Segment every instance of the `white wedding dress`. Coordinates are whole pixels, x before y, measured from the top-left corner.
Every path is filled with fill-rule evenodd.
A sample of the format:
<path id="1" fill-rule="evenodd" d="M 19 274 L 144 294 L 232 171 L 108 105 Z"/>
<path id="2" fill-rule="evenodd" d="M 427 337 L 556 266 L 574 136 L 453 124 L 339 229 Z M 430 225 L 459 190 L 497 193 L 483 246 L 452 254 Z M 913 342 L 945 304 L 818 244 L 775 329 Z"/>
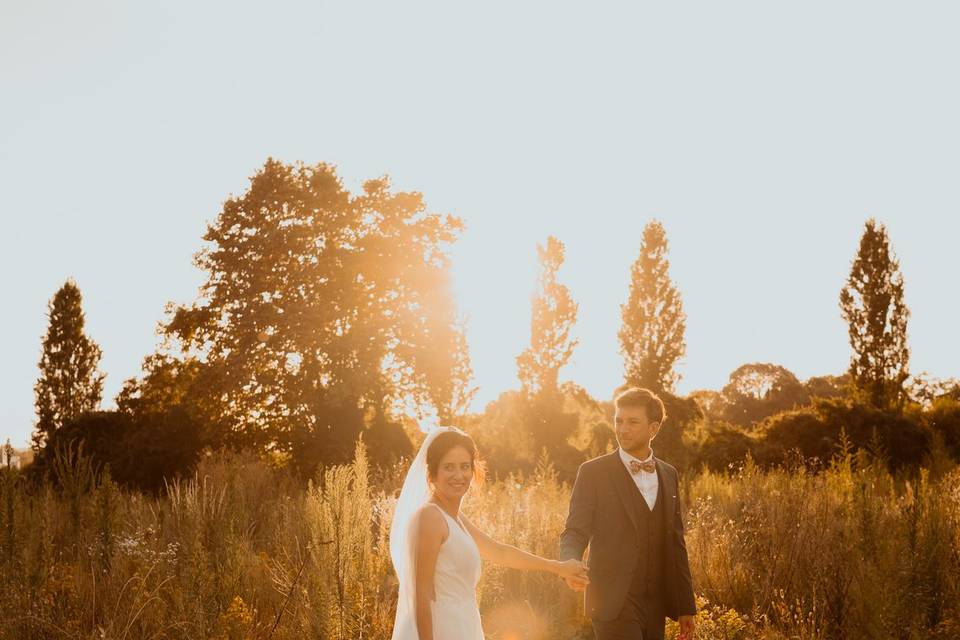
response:
<path id="1" fill-rule="evenodd" d="M 431 604 L 433 640 L 484 640 L 476 594 L 481 568 L 481 558 L 476 543 L 459 520 L 452 517 L 435 504 L 424 500 L 419 505 L 427 504 L 440 511 L 447 523 L 450 532 L 441 545 L 437 558 L 434 579 L 435 600 Z M 401 494 L 391 533 L 391 553 L 401 583 L 392 640 L 420 640 L 416 625 L 412 554 L 416 538 L 416 523 L 412 513 L 414 504 L 423 496 L 423 490 L 419 485 L 419 464 L 432 438 L 428 436 L 411 468 Z"/>
<path id="2" fill-rule="evenodd" d="M 476 596 L 476 588 L 480 577 L 481 565 L 479 551 L 474 540 L 459 521 L 453 518 L 438 506 L 434 505 L 445 517 L 450 531 L 448 537 L 441 545 L 437 560 L 434 583 L 436 597 L 432 604 L 433 635 L 435 640 L 483 640 L 484 636 Z"/>
<path id="3" fill-rule="evenodd" d="M 481 561 L 478 548 L 472 537 L 458 520 L 453 518 L 437 505 L 428 503 L 442 513 L 448 525 L 449 533 L 445 541 L 441 544 L 436 564 L 434 579 L 435 600 L 431 604 L 433 635 L 434 640 L 484 640 L 476 594 L 476 588 L 480 577 Z M 392 640 L 419 640 L 413 617 L 408 616 L 397 620 Z"/>

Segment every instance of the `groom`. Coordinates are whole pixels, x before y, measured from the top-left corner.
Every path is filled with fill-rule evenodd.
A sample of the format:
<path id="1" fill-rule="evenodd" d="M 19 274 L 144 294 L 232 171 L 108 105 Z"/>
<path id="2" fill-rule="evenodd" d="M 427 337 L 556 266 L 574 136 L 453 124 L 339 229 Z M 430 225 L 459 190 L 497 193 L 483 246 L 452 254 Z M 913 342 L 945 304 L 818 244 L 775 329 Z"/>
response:
<path id="1" fill-rule="evenodd" d="M 680 622 L 680 640 L 693 640 L 695 603 L 683 530 L 676 468 L 653 456 L 650 445 L 666 416 L 663 402 L 650 390 L 634 387 L 621 392 L 615 399 L 615 429 L 620 448 L 612 453 L 587 461 L 580 467 L 573 490 L 565 529 L 560 538 L 560 560 L 580 559 L 589 544 L 589 582 L 586 586 L 585 609 L 592 622 L 597 640 L 663 640 L 666 615 Z M 568 585 L 578 591 L 584 588 L 585 581 L 568 578 Z"/>

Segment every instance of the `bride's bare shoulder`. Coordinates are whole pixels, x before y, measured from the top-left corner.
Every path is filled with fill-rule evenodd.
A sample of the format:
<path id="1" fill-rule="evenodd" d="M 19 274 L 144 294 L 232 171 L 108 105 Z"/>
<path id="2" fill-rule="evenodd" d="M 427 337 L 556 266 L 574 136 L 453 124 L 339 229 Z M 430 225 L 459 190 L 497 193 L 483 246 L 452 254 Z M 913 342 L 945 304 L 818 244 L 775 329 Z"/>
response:
<path id="1" fill-rule="evenodd" d="M 422 533 L 438 533 L 445 537 L 447 536 L 448 526 L 440 510 L 440 507 L 432 503 L 426 503 L 417 509 L 414 515 L 414 519 Z"/>

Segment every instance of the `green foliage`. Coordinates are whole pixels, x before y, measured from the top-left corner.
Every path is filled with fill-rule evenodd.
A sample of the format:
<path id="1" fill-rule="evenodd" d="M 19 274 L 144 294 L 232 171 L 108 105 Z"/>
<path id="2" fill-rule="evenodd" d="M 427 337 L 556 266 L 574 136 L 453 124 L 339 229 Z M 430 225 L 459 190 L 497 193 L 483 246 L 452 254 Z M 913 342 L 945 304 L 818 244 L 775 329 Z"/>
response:
<path id="1" fill-rule="evenodd" d="M 704 467 L 713 471 L 723 471 L 746 459 L 749 454 L 757 449 L 757 439 L 739 428 L 723 423 L 711 423 L 700 427 L 693 435 L 694 440 L 691 464 L 694 468 Z"/>
<path id="2" fill-rule="evenodd" d="M 210 244 L 196 256 L 196 264 L 208 274 L 197 303 L 173 309 L 164 331 L 203 362 L 198 390 L 217 421 L 223 440 L 235 446 L 308 450 L 318 457 L 302 461 L 303 468 L 348 460 L 358 435 L 365 429 L 367 413 L 388 417 L 400 404 L 432 405 L 444 420 L 463 410 L 469 399 L 470 370 L 465 339 L 453 305 L 446 250 L 463 227 L 459 219 L 427 212 L 420 193 L 392 192 L 387 178 L 366 181 L 359 195 L 347 192 L 331 165 L 288 165 L 270 159 L 252 179 L 245 195 L 229 199 L 203 238 Z"/>
<path id="3" fill-rule="evenodd" d="M 741 428 L 746 431 L 753 431 L 760 422 L 774 415 L 811 404 L 815 398 L 843 398 L 849 395 L 849 376 L 814 376 L 803 382 L 799 381 L 794 374 L 782 366 L 770 363 L 747 363 L 732 371 L 727 383 L 720 391 L 698 390 L 691 393 L 690 397 L 696 400 L 708 421 L 712 423 L 727 423 Z"/>
<path id="4" fill-rule="evenodd" d="M 907 384 L 906 393 L 909 399 L 925 408 L 929 407 L 932 403 L 939 399 L 951 398 L 955 400 L 960 400 L 960 380 L 953 378 L 942 379 L 929 375 L 926 371 L 915 375 L 911 375 Z"/>
<path id="5" fill-rule="evenodd" d="M 810 398 L 809 393 L 793 373 L 781 366 L 768 363 L 751 363 L 740 366 L 730 374 L 728 383 L 721 391 L 724 401 L 722 418 L 731 423 L 744 426 L 749 426 L 771 415 L 809 403 Z"/>
<path id="6" fill-rule="evenodd" d="M 960 400 L 950 397 L 942 397 L 935 400 L 930 408 L 924 413 L 924 417 L 931 430 L 939 435 L 949 455 L 956 460 L 960 460 Z"/>
<path id="7" fill-rule="evenodd" d="M 616 445 L 605 407 L 589 396 L 586 391 L 571 382 L 561 384 L 551 404 L 543 407 L 543 415 L 567 422 L 557 432 L 569 434 L 563 442 L 550 447 L 537 441 L 528 427 L 531 417 L 531 399 L 516 391 L 507 391 L 486 406 L 483 414 L 468 416 L 463 425 L 477 443 L 487 464 L 487 471 L 493 477 L 503 478 L 512 473 L 528 474 L 533 473 L 540 454 L 545 448 L 561 479 L 572 481 L 579 465 L 584 459 L 605 453 Z"/>
<path id="8" fill-rule="evenodd" d="M 639 256 L 631 267 L 631 280 L 628 301 L 621 306 L 622 326 L 618 334 L 625 363 L 625 385 L 648 388 L 657 393 L 672 392 L 680 376 L 674 369 L 677 361 L 685 355 L 686 347 L 684 336 L 686 317 L 679 292 L 669 277 L 668 245 L 664 228 L 659 221 L 652 221 L 645 226 Z"/>
<path id="9" fill-rule="evenodd" d="M 960 402 L 945 394 L 926 406 L 908 405 L 905 411 L 882 410 L 850 397 L 816 398 L 808 405 L 769 416 L 749 430 L 722 421 L 710 403 L 703 401 L 704 391 L 693 395 L 701 406 L 707 406 L 704 420 L 694 424 L 684 435 L 684 443 L 693 468 L 705 467 L 714 471 L 732 468 L 749 454 L 762 466 L 792 465 L 799 462 L 814 468 L 825 463 L 845 443 L 852 453 L 861 450 L 892 470 L 915 470 L 922 465 L 937 473 L 960 459 Z"/>
<path id="10" fill-rule="evenodd" d="M 841 431 L 845 432 L 853 446 L 877 453 L 884 452 L 892 469 L 917 468 L 929 451 L 931 432 L 922 414 L 914 412 L 904 414 L 880 410 L 872 405 L 844 399 L 816 400 L 812 406 L 782 413 L 767 419 L 758 428 L 759 443 L 755 450 L 756 459 L 766 465 L 787 463 L 792 451 L 798 451 L 803 458 L 818 458 L 822 463 L 830 459 L 840 438 Z"/>
<path id="11" fill-rule="evenodd" d="M 175 407 L 188 407 L 191 413 L 200 416 L 201 412 L 198 402 L 202 395 L 201 390 L 196 387 L 203 367 L 202 363 L 192 358 L 179 359 L 167 354 L 158 353 L 145 357 L 142 368 L 143 377 L 126 380 L 116 399 L 118 409 L 123 413 L 134 416 L 162 414 Z M 214 416 L 203 415 L 208 419 Z"/>
<path id="12" fill-rule="evenodd" d="M 662 392 L 660 396 L 665 406 L 667 417 L 662 425 L 654 441 L 653 446 L 656 456 L 666 460 L 682 471 L 689 467 L 691 452 L 685 442 L 685 435 L 692 430 L 694 426 L 702 422 L 704 417 L 699 405 L 693 399 L 676 396 L 668 392 Z"/>
<path id="13" fill-rule="evenodd" d="M 530 346 L 516 358 L 519 378 L 525 395 L 532 397 L 542 393 L 550 393 L 558 390 L 558 371 L 568 362 L 578 341 L 569 335 L 576 320 L 578 305 L 573 301 L 568 288 L 557 281 L 557 274 L 564 260 L 564 244 L 551 235 L 546 244 L 537 246 L 538 259 L 541 267 L 537 291 L 532 300 Z"/>
<path id="14" fill-rule="evenodd" d="M 530 346 L 517 357 L 518 374 L 522 387 L 522 402 L 519 421 L 534 451 L 545 447 L 551 456 L 562 466 L 564 475 L 570 477 L 583 459 L 567 440 L 576 433 L 579 425 L 578 414 L 564 411 L 564 397 L 558 381 L 559 370 L 568 362 L 577 343 L 570 335 L 577 316 L 577 304 L 573 301 L 568 288 L 557 281 L 557 274 L 564 259 L 564 244 L 550 235 L 545 245 L 538 245 L 537 251 L 541 269 L 537 291 L 532 300 Z"/>
<path id="15" fill-rule="evenodd" d="M 203 448 L 225 446 L 223 417 L 218 414 L 218 403 L 211 398 L 207 368 L 198 359 L 177 357 L 164 353 L 154 353 L 143 360 L 142 377 L 126 380 L 116 399 L 118 409 L 130 422 L 126 435 L 128 450 L 147 460 L 147 464 L 130 469 L 121 482 L 156 491 L 162 488 L 163 477 L 190 472 Z"/>
<path id="16" fill-rule="evenodd" d="M 77 418 L 85 412 L 95 410 L 101 402 L 104 374 L 97 369 L 101 355 L 101 348 L 84 333 L 84 317 L 80 290 L 72 280 L 68 280 L 55 294 L 48 307 L 49 326 L 43 341 L 41 358 L 39 363 L 40 375 L 35 385 L 35 403 L 38 420 L 32 441 L 33 447 L 37 452 L 44 447 L 53 433 L 64 424 Z"/>
<path id="17" fill-rule="evenodd" d="M 908 377 L 909 350 L 907 344 L 907 324 L 910 313 L 904 300 L 904 285 L 898 262 L 893 255 L 885 227 L 871 219 L 866 222 L 856 258 L 853 262 L 848 280 L 840 295 L 840 306 L 844 320 L 848 323 L 850 344 L 853 351 L 850 366 L 850 374 L 855 387 L 871 403 L 878 408 L 899 407 L 904 399 L 904 384 Z"/>
<path id="18" fill-rule="evenodd" d="M 129 414 L 118 411 L 89 412 L 66 424 L 56 431 L 47 446 L 27 469 L 30 477 L 36 484 L 45 474 L 53 472 L 53 481 L 59 486 L 61 476 L 58 459 L 62 451 L 69 451 L 75 445 L 81 446 L 92 467 L 99 472 L 106 465 L 110 466 L 113 480 L 125 488 L 156 493 L 163 489 L 165 481 L 191 473 L 205 446 L 204 431 L 182 408 L 175 408 L 160 414 Z"/>
<path id="19" fill-rule="evenodd" d="M 520 391 L 505 391 L 487 405 L 482 414 L 469 416 L 463 427 L 475 440 L 487 465 L 487 472 L 493 477 L 505 477 L 509 474 L 518 471 L 528 472 L 532 470 L 536 457 L 539 452 L 531 434 L 527 431 L 524 423 L 526 400 Z"/>
<path id="20" fill-rule="evenodd" d="M 820 398 L 827 399 L 844 397 L 848 397 L 851 383 L 849 373 L 845 373 L 839 376 L 826 375 L 822 376 L 814 376 L 803 382 L 806 393 L 809 398 Z"/>
<path id="21" fill-rule="evenodd" d="M 537 249 L 541 272 L 532 305 L 530 346 L 516 358 L 522 391 L 504 393 L 479 416 L 463 416 L 473 392 L 463 323 L 455 316 L 446 251 L 463 227 L 458 219 L 427 212 L 421 193 L 392 192 L 386 177 L 365 182 L 361 194 L 349 194 L 330 165 L 288 165 L 269 159 L 241 197 L 227 199 L 195 261 L 208 274 L 197 302 L 170 310 L 164 338 L 177 340 L 145 359 L 142 377 L 126 381 L 113 411 L 97 411 L 103 386 L 99 347 L 85 335 L 79 288 L 69 280 L 52 299 L 36 391 L 35 462 L 24 472 L 0 468 L 0 568 L 17 579 L 0 582 L 5 639 L 63 636 L 79 638 L 389 638 L 397 589 L 389 558 L 389 528 L 403 463 L 419 433 L 403 415 L 433 407 L 442 422 L 464 425 L 475 436 L 494 480 L 471 490 L 463 508 L 491 537 L 552 558 L 566 513 L 571 481 L 580 462 L 615 448 L 611 405 L 558 378 L 577 344 L 571 333 L 579 308 L 558 278 L 565 246 L 553 236 Z M 654 444 L 656 453 L 684 471 L 682 491 L 701 638 L 955 638 L 960 630 L 960 384 L 915 376 L 909 388 L 903 279 L 883 226 L 869 219 L 840 302 L 854 353 L 848 375 L 799 379 L 780 365 L 750 362 L 734 370 L 724 389 L 675 397 L 676 363 L 685 353 L 685 317 L 679 292 L 670 279 L 665 230 L 656 220 L 646 226 L 619 332 L 627 385 L 648 387 L 662 395 L 668 416 Z M 549 575 L 485 565 L 478 594 L 487 631 L 494 637 L 580 638 L 590 634 L 579 597 Z"/>

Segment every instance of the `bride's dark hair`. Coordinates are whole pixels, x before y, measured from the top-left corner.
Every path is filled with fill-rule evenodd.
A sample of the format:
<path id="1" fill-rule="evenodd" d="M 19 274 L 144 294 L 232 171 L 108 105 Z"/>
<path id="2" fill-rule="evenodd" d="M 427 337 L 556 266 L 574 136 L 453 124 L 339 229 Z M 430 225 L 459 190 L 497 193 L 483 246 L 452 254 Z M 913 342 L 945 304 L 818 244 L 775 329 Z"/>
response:
<path id="1" fill-rule="evenodd" d="M 427 451 L 426 460 L 429 478 L 435 478 L 441 461 L 449 451 L 458 446 L 463 447 L 470 455 L 473 472 L 473 482 L 480 485 L 484 480 L 485 463 L 479 458 L 476 445 L 470 436 L 458 431 L 448 431 L 437 435 L 431 443 Z"/>

